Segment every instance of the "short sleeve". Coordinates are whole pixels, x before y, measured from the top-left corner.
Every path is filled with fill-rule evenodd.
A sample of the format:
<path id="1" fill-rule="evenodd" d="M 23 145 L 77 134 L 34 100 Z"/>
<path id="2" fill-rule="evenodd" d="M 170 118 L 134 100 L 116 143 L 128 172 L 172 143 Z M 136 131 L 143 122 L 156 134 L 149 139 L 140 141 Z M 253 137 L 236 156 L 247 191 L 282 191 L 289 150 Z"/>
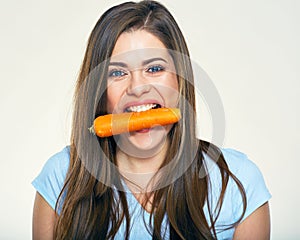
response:
<path id="1" fill-rule="evenodd" d="M 247 201 L 247 207 L 244 215 L 243 220 L 246 218 L 258 208 L 268 201 L 272 197 L 265 183 L 263 176 L 261 172 L 255 163 L 250 160 L 246 155 L 242 153 L 232 149 L 224 149 L 223 152 L 225 159 L 228 164 L 229 168 L 232 172 L 239 180 L 245 189 Z M 242 199 L 240 194 L 236 185 L 232 185 L 231 193 L 231 197 L 232 203 L 236 206 L 233 212 L 235 220 L 241 216 L 243 208 Z"/>
<path id="2" fill-rule="evenodd" d="M 42 169 L 38 176 L 33 180 L 32 184 L 38 193 L 42 195 L 43 197 L 54 210 L 59 195 L 63 187 L 65 180 L 66 175 L 69 165 L 69 161 L 70 157 L 69 152 L 69 148 L 65 147 L 63 150 L 49 158 Z"/>

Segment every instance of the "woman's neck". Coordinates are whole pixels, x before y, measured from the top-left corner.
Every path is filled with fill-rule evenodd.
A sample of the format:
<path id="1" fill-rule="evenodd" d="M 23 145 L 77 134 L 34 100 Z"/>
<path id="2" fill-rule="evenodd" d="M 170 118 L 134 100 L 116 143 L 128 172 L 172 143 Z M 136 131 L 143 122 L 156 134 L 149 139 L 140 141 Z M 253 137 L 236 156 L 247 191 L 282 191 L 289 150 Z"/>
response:
<path id="1" fill-rule="evenodd" d="M 141 158 L 127 154 L 119 148 L 117 149 L 117 153 L 116 157 L 119 170 L 121 174 L 124 178 L 127 184 L 131 191 L 136 192 L 144 192 L 151 191 L 151 187 L 155 183 L 149 181 L 153 180 L 153 177 L 157 172 L 163 163 L 165 159 L 166 154 L 168 147 L 168 142 L 165 143 L 155 155 Z"/>

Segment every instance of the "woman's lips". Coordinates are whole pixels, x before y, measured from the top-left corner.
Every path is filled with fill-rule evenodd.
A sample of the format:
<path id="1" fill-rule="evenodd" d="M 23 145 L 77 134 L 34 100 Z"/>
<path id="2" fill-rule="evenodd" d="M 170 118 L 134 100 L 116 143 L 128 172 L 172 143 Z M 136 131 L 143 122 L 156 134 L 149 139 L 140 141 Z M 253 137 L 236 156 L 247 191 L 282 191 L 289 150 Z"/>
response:
<path id="1" fill-rule="evenodd" d="M 153 103 L 151 104 L 146 104 L 135 106 L 131 106 L 125 109 L 125 112 L 139 112 L 146 111 L 152 109 L 160 108 L 161 106 L 159 104 L 155 104 Z"/>
<path id="2" fill-rule="evenodd" d="M 127 103 L 123 108 L 123 112 L 140 112 L 155 108 L 160 108 L 164 106 L 156 100 L 145 100 L 147 101 L 131 102 Z"/>
<path id="3" fill-rule="evenodd" d="M 149 127 L 148 129 L 144 129 L 136 131 L 138 133 L 148 133 L 150 131 Z"/>

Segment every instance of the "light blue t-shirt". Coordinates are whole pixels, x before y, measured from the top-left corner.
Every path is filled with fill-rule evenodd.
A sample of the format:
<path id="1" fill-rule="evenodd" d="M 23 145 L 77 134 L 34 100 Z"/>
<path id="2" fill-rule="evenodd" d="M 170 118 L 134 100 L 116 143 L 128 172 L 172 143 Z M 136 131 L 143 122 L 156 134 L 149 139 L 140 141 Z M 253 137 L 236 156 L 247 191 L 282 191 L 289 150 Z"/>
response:
<path id="1" fill-rule="evenodd" d="M 271 196 L 265 184 L 262 174 L 256 165 L 248 159 L 246 155 L 233 149 L 221 149 L 226 161 L 231 171 L 241 182 L 246 192 L 247 200 L 247 208 L 245 213 L 244 220 L 247 217 L 259 207 L 269 200 Z M 51 157 L 46 163 L 38 176 L 32 183 L 36 190 L 40 193 L 53 209 L 55 209 L 55 204 L 64 184 L 65 179 L 69 164 L 69 148 L 67 147 L 60 152 Z M 234 229 L 221 231 L 225 226 L 234 222 L 241 216 L 242 210 L 242 199 L 236 184 L 230 178 L 224 199 L 223 205 L 218 219 L 216 225 L 218 239 L 232 239 L 234 233 Z M 149 223 L 150 214 L 144 210 L 130 191 L 127 191 L 127 198 L 131 220 L 130 240 L 140 239 L 147 240 L 151 240 L 152 236 L 149 232 L 150 227 L 144 225 Z M 216 206 L 221 186 L 221 180 L 218 168 L 212 160 L 205 156 L 205 159 L 208 167 L 207 170 L 210 175 L 211 183 L 210 188 L 212 193 L 207 197 L 210 200 L 212 209 Z M 162 227 L 164 239 L 169 239 L 169 231 L 166 216 Z M 123 223 L 118 232 L 115 239 L 120 240 L 124 239 L 125 233 L 125 223 Z M 204 211 L 209 222 L 207 205 L 204 205 Z"/>

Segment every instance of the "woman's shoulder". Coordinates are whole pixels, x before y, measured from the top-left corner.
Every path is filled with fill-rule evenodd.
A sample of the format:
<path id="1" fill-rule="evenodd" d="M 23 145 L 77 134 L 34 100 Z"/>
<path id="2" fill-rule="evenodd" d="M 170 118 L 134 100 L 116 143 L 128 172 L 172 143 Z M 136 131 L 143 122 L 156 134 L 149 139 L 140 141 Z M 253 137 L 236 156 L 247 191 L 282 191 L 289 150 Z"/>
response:
<path id="1" fill-rule="evenodd" d="M 55 205 L 58 197 L 63 187 L 69 165 L 70 157 L 70 149 L 68 145 L 60 151 L 50 157 L 46 162 L 37 177 L 33 180 L 32 184 L 36 190 L 36 191 L 40 193 L 53 209 L 55 209 Z"/>
<path id="2" fill-rule="evenodd" d="M 237 150 L 230 148 L 220 148 L 222 154 L 226 163 L 227 164 L 229 169 L 233 174 L 238 176 L 241 175 L 241 177 L 250 172 L 251 175 L 254 172 L 259 172 L 259 170 L 256 164 L 251 160 L 250 160 L 246 154 Z M 219 176 L 218 166 L 217 165 L 215 161 L 216 160 L 211 159 L 208 154 L 205 153 L 204 156 L 207 167 L 208 173 L 211 175 Z"/>
<path id="3" fill-rule="evenodd" d="M 254 161 L 253 161 L 244 153 L 234 149 L 230 148 L 222 148 L 221 150 L 225 160 L 228 166 L 230 171 L 235 175 L 237 176 L 240 181 L 250 181 L 255 180 L 256 177 L 262 178 L 262 174 L 259 168 Z"/>
<path id="4" fill-rule="evenodd" d="M 49 176 L 47 177 L 51 177 L 52 176 L 57 178 L 59 177 L 64 179 L 68 169 L 70 160 L 70 148 L 71 147 L 67 146 L 58 152 L 54 154 L 48 159 L 44 165 L 40 174 L 45 174 Z"/>
<path id="5" fill-rule="evenodd" d="M 71 147 L 67 146 L 63 148 L 63 149 L 56 153 L 51 156 L 47 161 L 44 166 L 44 168 L 49 168 L 49 170 L 53 170 L 57 169 L 64 168 L 68 167 L 70 158 L 70 148 Z"/>
<path id="6" fill-rule="evenodd" d="M 246 154 L 235 149 L 229 148 L 221 148 L 221 151 L 227 164 L 228 164 L 229 169 L 233 172 L 238 172 L 242 171 L 247 168 L 252 168 L 250 169 L 257 168 L 256 164 L 251 160 L 249 158 Z"/>
<path id="7" fill-rule="evenodd" d="M 221 149 L 226 162 L 228 165 L 229 169 L 237 178 L 242 184 L 246 194 L 247 202 L 247 208 L 244 217 L 244 219 L 252 213 L 256 209 L 271 198 L 271 195 L 267 187 L 265 182 L 264 177 L 259 167 L 253 161 L 249 159 L 247 155 L 239 151 L 232 149 Z M 233 183 L 229 185 L 232 193 L 232 197 L 231 201 L 237 202 L 238 198 L 240 198 L 240 194 L 238 194 L 238 187 Z M 241 214 L 241 207 L 239 210 Z"/>

